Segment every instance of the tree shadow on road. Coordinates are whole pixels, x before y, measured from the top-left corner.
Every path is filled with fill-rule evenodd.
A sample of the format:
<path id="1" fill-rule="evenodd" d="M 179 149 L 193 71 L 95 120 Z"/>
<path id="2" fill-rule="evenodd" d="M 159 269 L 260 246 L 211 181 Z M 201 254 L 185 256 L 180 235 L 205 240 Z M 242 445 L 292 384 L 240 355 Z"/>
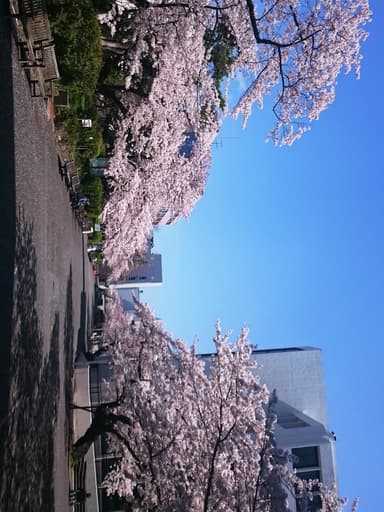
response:
<path id="1" fill-rule="evenodd" d="M 10 378 L 10 391 L 6 441 L 2 454 L 3 462 L 0 491 L 0 508 L 2 512 L 29 512 L 54 510 L 53 482 L 54 434 L 60 388 L 59 347 L 59 314 L 55 312 L 48 353 L 44 352 L 43 336 L 40 328 L 36 302 L 37 298 L 36 251 L 33 241 L 33 224 L 27 221 L 21 208 L 16 223 L 16 262 L 13 317 L 13 335 L 11 349 Z"/>
<path id="2" fill-rule="evenodd" d="M 15 143 L 14 139 L 15 127 L 14 94 L 14 87 L 12 69 L 12 39 L 10 31 L 9 9 L 8 2 L 0 2 L 0 130 L 0 150 L 1 160 L 0 183 L 0 315 L 1 334 L 0 339 L 0 476 L 2 472 L 1 458 L 4 435 L 7 424 L 8 397 L 10 345 L 12 334 L 12 299 L 16 233 L 16 210 Z"/>
<path id="3" fill-rule="evenodd" d="M 64 321 L 64 367 L 65 369 L 64 382 L 66 420 L 65 429 L 66 449 L 68 454 L 72 439 L 72 423 L 71 405 L 73 401 L 73 371 L 74 349 L 74 337 L 73 314 L 73 300 L 72 296 L 73 290 L 72 265 L 70 268 L 69 275 L 67 280 L 66 299 L 66 305 Z"/>
<path id="4" fill-rule="evenodd" d="M 87 330 L 86 320 L 87 318 L 87 293 L 83 290 L 80 296 L 80 323 L 78 331 L 77 345 L 76 352 L 76 359 L 80 358 L 80 355 L 85 353 L 87 350 L 86 336 Z"/>

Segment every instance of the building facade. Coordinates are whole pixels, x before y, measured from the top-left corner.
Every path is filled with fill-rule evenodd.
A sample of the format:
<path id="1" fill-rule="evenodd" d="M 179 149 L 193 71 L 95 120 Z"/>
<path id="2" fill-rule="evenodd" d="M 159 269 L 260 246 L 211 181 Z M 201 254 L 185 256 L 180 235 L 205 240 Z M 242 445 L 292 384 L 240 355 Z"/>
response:
<path id="1" fill-rule="evenodd" d="M 164 207 L 159 210 L 153 222 L 153 225 L 156 226 L 173 225 L 177 223 L 182 217 L 182 216 L 179 212 L 175 212 L 171 209 Z"/>
<path id="2" fill-rule="evenodd" d="M 307 465 L 304 460 L 293 462 L 298 474 L 304 478 L 318 478 L 328 487 L 337 486 L 337 481 L 335 451 L 335 434 L 329 430 L 327 412 L 321 350 L 313 347 L 297 347 L 293 348 L 255 351 L 253 355 L 259 365 L 257 372 L 263 382 L 271 390 L 275 389 L 278 397 L 277 410 L 276 440 L 279 447 L 290 451 L 297 456 L 301 453 L 309 453 L 311 447 L 313 453 L 317 452 L 317 459 L 314 455 Z"/>
<path id="3" fill-rule="evenodd" d="M 160 254 L 150 253 L 149 252 L 146 263 L 143 264 L 136 267 L 123 278 L 116 282 L 110 284 L 110 287 L 118 290 L 132 288 L 140 288 L 152 286 L 158 286 L 162 284 L 162 258 Z"/>
<path id="4" fill-rule="evenodd" d="M 259 366 L 257 373 L 270 390 L 276 389 L 278 400 L 276 408 L 277 420 L 275 432 L 277 446 L 291 453 L 292 459 L 291 463 L 298 476 L 305 480 L 319 480 L 329 488 L 333 487 L 337 488 L 337 479 L 335 449 L 335 434 L 329 429 L 328 422 L 322 356 L 321 350 L 313 347 L 292 347 L 294 348 L 255 351 L 253 355 Z M 305 506 L 291 495 L 290 499 L 292 510 L 311 512 L 318 512 L 321 508 L 320 498 L 314 493 L 313 501 Z"/>

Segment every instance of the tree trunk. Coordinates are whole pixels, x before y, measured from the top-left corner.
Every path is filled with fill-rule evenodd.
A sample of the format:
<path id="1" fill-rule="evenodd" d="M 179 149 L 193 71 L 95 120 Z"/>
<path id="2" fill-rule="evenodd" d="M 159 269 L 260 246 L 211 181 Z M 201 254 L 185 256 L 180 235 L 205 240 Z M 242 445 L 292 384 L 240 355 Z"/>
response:
<path id="1" fill-rule="evenodd" d="M 105 96 L 114 103 L 117 108 L 123 115 L 127 115 L 128 110 L 122 102 L 117 96 L 117 92 L 124 92 L 125 90 L 123 86 L 111 86 L 103 84 L 98 85 L 98 92 Z"/>
<path id="2" fill-rule="evenodd" d="M 110 433 L 115 435 L 124 442 L 124 438 L 116 431 L 115 427 L 117 423 L 121 423 L 132 426 L 129 418 L 122 414 L 116 414 L 110 411 L 119 404 L 119 399 L 118 401 L 101 404 L 96 409 L 91 424 L 86 431 L 74 444 L 72 448 L 72 456 L 74 460 L 78 460 L 84 457 L 93 443 L 96 441 L 99 436 L 105 433 Z"/>
<path id="3" fill-rule="evenodd" d="M 105 406 L 101 404 L 96 410 L 91 424 L 86 431 L 74 444 L 72 448 L 72 456 L 74 460 L 78 460 L 84 457 L 93 443 L 96 441 L 98 437 L 104 433 L 109 432 L 114 423 Z"/>

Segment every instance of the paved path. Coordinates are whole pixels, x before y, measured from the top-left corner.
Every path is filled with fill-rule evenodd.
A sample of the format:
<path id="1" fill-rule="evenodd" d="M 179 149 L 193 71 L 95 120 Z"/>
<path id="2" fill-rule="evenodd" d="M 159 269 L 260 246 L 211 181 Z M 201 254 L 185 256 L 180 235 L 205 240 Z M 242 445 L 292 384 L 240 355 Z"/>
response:
<path id="1" fill-rule="evenodd" d="M 84 247 L 83 237 L 69 205 L 68 194 L 59 174 L 54 136 L 51 124 L 48 120 L 44 100 L 30 97 L 28 84 L 16 58 L 11 39 L 9 19 L 6 15 L 6 1 L 0 0 L 0 221 L 0 323 L 1 327 L 0 348 L 0 506 L 1 512 L 70 511 L 68 503 L 68 443 L 70 428 L 67 407 L 71 397 L 71 373 L 77 346 L 83 344 L 93 309 L 94 280 Z"/>

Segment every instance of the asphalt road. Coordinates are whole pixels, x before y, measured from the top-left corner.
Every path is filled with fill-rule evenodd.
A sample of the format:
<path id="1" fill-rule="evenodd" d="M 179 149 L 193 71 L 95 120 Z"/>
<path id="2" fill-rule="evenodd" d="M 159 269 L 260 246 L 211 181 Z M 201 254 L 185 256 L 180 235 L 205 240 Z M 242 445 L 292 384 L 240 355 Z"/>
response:
<path id="1" fill-rule="evenodd" d="M 70 511 L 68 503 L 69 476 L 68 445 L 71 427 L 69 410 L 73 362 L 76 352 L 83 344 L 92 320 L 94 293 L 94 279 L 85 248 L 85 241 L 70 207 L 68 193 L 58 171 L 58 162 L 53 127 L 47 117 L 45 103 L 41 98 L 31 98 L 26 77 L 18 62 L 10 30 L 10 20 L 6 12 L 6 1 L 0 0 L 0 274 L 0 511 L 5 512 Z"/>

